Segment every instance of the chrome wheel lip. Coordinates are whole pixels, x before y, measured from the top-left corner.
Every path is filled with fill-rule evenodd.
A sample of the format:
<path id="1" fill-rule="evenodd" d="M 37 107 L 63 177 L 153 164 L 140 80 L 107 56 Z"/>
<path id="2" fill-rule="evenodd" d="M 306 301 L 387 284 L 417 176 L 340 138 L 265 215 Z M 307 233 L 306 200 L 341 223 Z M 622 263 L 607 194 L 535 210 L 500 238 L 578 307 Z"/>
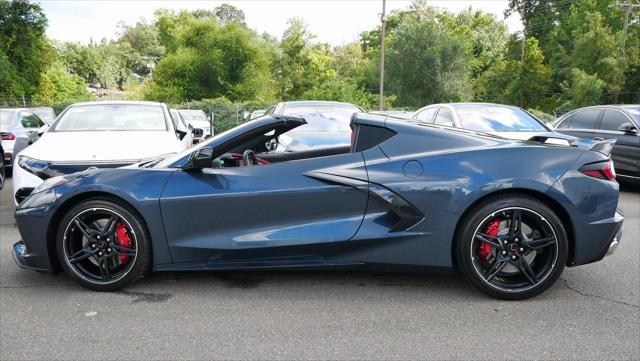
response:
<path id="1" fill-rule="evenodd" d="M 558 239 L 554 228 L 546 218 L 537 212 L 531 209 L 522 207 L 506 207 L 492 212 L 483 219 L 478 225 L 472 234 L 472 238 L 469 249 L 471 262 L 474 270 L 483 283 L 494 289 L 502 292 L 515 293 L 520 293 L 528 291 L 542 284 L 551 274 L 556 264 L 558 257 Z M 474 253 L 474 248 L 475 236 L 479 231 L 481 226 L 485 224 L 489 219 L 496 216 L 496 214 L 511 210 L 518 210 L 530 212 L 537 216 L 542 221 L 547 225 L 550 230 L 555 241 L 555 250 L 553 260 L 549 268 L 536 284 L 530 285 L 525 287 L 509 288 L 500 286 L 486 280 L 481 270 L 478 269 L 475 261 L 477 257 Z"/>
<path id="2" fill-rule="evenodd" d="M 126 218 L 125 218 L 119 213 L 112 209 L 103 207 L 93 207 L 82 211 L 74 216 L 67 225 L 63 234 L 63 256 L 67 268 L 77 276 L 89 283 L 96 285 L 109 285 L 118 282 L 129 274 L 133 268 L 137 259 L 139 246 L 138 245 L 137 236 L 133 228 Z M 69 256 L 67 250 L 67 236 L 70 228 L 74 223 L 75 219 L 88 212 L 94 212 L 97 211 L 104 211 L 116 215 L 125 223 L 133 237 L 135 244 L 135 254 L 129 262 L 129 265 L 120 276 L 109 281 L 99 281 L 86 276 L 75 266 L 69 262 Z"/>

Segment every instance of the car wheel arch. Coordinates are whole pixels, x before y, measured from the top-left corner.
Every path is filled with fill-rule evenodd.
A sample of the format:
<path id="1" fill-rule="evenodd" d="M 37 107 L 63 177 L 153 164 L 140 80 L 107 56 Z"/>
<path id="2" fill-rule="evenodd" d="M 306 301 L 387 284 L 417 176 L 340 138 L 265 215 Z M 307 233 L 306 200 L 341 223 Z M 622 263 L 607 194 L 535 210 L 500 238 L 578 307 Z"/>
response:
<path id="1" fill-rule="evenodd" d="M 457 245 L 456 239 L 462 231 L 460 226 L 470 214 L 482 204 L 490 199 L 508 196 L 529 196 L 543 203 L 552 209 L 560 219 L 565 229 L 567 236 L 569 249 L 566 264 L 570 265 L 572 261 L 575 247 L 575 234 L 569 214 L 563 206 L 549 195 L 539 191 L 525 188 L 510 188 L 500 190 L 483 195 L 468 205 L 457 221 L 453 234 L 451 245 L 451 257 L 454 268 L 458 267 L 456 259 Z"/>
<path id="2" fill-rule="evenodd" d="M 88 191 L 82 193 L 76 194 L 69 198 L 59 205 L 52 215 L 47 232 L 47 236 L 46 240 L 48 257 L 50 262 L 52 273 L 56 274 L 63 271 L 60 258 L 58 259 L 56 247 L 56 238 L 58 230 L 60 226 L 60 222 L 67 212 L 80 203 L 89 200 L 104 200 L 116 203 L 128 209 L 136 215 L 139 219 L 143 221 L 143 227 L 147 227 L 146 222 L 144 222 L 144 218 L 138 210 L 129 202 L 125 199 L 112 193 L 101 191 Z"/>

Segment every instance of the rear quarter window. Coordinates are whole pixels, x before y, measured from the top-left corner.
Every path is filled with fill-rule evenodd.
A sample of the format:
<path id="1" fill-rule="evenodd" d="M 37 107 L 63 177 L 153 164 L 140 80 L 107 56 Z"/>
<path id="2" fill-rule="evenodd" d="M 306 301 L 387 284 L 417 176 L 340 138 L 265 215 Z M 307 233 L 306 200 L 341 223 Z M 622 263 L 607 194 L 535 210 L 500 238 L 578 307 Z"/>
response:
<path id="1" fill-rule="evenodd" d="M 596 122 L 598 118 L 602 111 L 603 110 L 597 109 L 592 110 L 588 110 L 580 111 L 576 113 L 572 116 L 571 121 L 568 128 L 575 129 L 596 129 Z"/>

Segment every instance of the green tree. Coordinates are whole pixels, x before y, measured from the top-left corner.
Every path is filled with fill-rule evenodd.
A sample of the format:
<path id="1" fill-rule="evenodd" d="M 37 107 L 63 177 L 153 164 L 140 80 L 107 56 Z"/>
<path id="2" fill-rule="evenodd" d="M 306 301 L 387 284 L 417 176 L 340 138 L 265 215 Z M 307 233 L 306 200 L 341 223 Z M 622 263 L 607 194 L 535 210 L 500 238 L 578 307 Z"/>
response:
<path id="1" fill-rule="evenodd" d="M 559 107 L 561 108 L 568 109 L 597 104 L 606 86 L 606 83 L 595 75 L 591 75 L 579 69 L 575 68 L 571 70 L 572 75 L 570 80 L 566 81 L 561 85 L 567 100 Z"/>
<path id="2" fill-rule="evenodd" d="M 504 57 L 509 37 L 506 24 L 502 21 L 498 21 L 493 14 L 489 14 L 478 11 L 474 11 L 470 7 L 454 16 L 445 12 L 438 14 L 439 21 L 443 23 L 449 32 L 450 32 L 460 40 L 467 43 L 467 49 L 469 53 L 471 76 L 475 78 L 486 70 L 497 61 L 501 60 Z"/>
<path id="3" fill-rule="evenodd" d="M 46 68 L 51 56 L 51 50 L 45 35 L 47 20 L 40 6 L 25 0 L 0 0 L 0 71 L 0 92 L 12 96 L 33 94 L 37 88 L 41 79 L 41 74 Z"/>
<path id="4" fill-rule="evenodd" d="M 41 104 L 68 103 L 88 99 L 92 96 L 86 91 L 86 84 L 80 76 L 73 74 L 69 74 L 64 67 L 59 61 L 54 61 L 43 74 L 38 88 L 33 98 L 34 102 Z"/>
<path id="5" fill-rule="evenodd" d="M 222 4 L 215 8 L 213 12 L 214 14 L 219 20 L 223 25 L 231 23 L 236 23 L 240 25 L 246 25 L 245 20 L 245 15 L 243 11 L 230 4 Z"/>
<path id="6" fill-rule="evenodd" d="M 160 98 L 174 100 L 212 98 L 225 96 L 232 100 L 252 98 L 266 94 L 269 81 L 269 62 L 263 50 L 264 41 L 252 31 L 235 22 L 222 25 L 214 18 L 197 18 L 190 15 L 165 13 L 160 15 L 167 29 L 165 38 L 168 54 L 158 62 L 154 72 L 153 88 L 146 94 Z M 164 88 L 167 93 L 162 95 Z"/>
<path id="7" fill-rule="evenodd" d="M 278 97 L 285 100 L 294 99 L 299 99 L 305 91 L 309 89 L 313 85 L 308 75 L 311 62 L 310 54 L 311 41 L 315 36 L 309 32 L 306 24 L 300 18 L 293 18 L 288 20 L 288 26 L 283 35 L 279 48 L 280 52 L 280 56 L 275 66 L 275 75 L 278 88 Z"/>
<path id="8" fill-rule="evenodd" d="M 387 78 L 388 89 L 397 96 L 397 103 L 401 106 L 417 107 L 432 103 L 469 100 L 472 95 L 472 88 L 469 81 L 470 75 L 470 67 L 465 44 L 449 32 L 438 22 L 433 17 L 405 22 L 399 26 L 394 35 L 386 54 L 387 62 Z"/>
<path id="9" fill-rule="evenodd" d="M 525 42 L 524 55 L 524 62 L 513 60 L 501 60 L 497 62 L 486 72 L 480 76 L 476 85 L 478 100 L 490 102 L 503 103 L 515 105 L 525 108 L 547 108 L 547 88 L 550 77 L 550 72 L 544 61 L 544 57 L 536 38 L 527 38 Z"/>

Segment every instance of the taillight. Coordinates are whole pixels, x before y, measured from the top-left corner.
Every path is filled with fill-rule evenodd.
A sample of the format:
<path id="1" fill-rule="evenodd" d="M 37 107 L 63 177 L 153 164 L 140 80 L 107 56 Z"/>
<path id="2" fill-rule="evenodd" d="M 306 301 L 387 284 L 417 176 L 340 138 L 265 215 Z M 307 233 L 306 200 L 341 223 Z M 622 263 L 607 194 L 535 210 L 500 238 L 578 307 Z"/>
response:
<path id="1" fill-rule="evenodd" d="M 579 171 L 586 175 L 597 178 L 601 179 L 610 180 L 615 180 L 616 176 L 615 170 L 612 160 L 607 161 L 587 164 L 581 167 Z"/>
<path id="2" fill-rule="evenodd" d="M 15 140 L 15 134 L 11 133 L 2 133 L 1 138 L 3 140 Z"/>

